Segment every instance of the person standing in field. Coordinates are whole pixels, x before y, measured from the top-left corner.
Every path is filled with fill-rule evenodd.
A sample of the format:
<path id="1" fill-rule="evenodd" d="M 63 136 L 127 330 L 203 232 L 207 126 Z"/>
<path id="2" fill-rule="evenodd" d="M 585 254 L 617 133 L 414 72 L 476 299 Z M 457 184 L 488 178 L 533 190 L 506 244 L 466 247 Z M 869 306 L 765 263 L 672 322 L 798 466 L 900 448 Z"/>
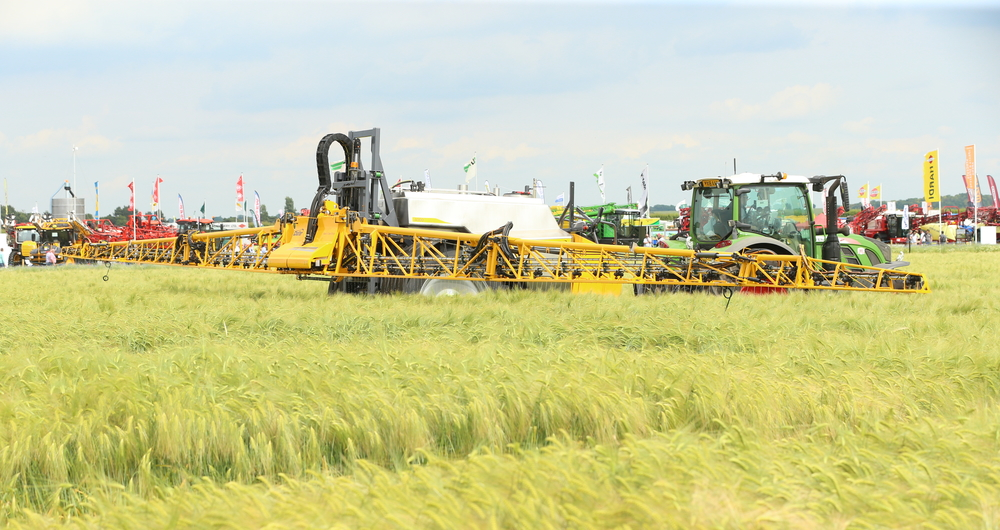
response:
<path id="1" fill-rule="evenodd" d="M 56 265 L 57 262 L 57 258 L 53 248 L 50 247 L 46 253 L 45 256 L 46 265 Z"/>

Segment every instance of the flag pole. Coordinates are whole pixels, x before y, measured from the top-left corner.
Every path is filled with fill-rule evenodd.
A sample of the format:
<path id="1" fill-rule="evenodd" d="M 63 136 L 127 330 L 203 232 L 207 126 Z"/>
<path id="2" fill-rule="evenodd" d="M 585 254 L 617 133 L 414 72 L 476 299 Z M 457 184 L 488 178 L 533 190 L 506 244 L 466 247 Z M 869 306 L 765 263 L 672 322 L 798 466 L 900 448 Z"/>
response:
<path id="1" fill-rule="evenodd" d="M 973 244 L 978 243 L 978 204 L 981 198 L 981 194 L 977 172 L 973 171 L 974 185 L 975 184 L 973 201 L 974 203 L 974 214 L 973 237 Z M 976 168 L 976 163 L 975 144 L 973 144 L 973 168 Z"/>

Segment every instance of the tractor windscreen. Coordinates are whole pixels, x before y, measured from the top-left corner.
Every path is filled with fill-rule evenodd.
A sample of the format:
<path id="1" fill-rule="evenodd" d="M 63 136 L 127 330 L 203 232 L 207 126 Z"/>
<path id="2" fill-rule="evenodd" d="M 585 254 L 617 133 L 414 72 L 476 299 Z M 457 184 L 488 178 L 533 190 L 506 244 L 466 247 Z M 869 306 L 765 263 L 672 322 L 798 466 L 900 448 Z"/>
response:
<path id="1" fill-rule="evenodd" d="M 33 229 L 22 229 L 16 231 L 16 242 L 21 243 L 29 241 L 39 241 L 39 235 L 37 231 Z"/>
<path id="2" fill-rule="evenodd" d="M 696 191 L 691 213 L 692 227 L 691 229 L 695 240 L 699 242 L 705 242 L 720 241 L 726 238 L 732 232 L 733 228 L 729 223 L 733 218 L 732 214 L 733 200 L 733 190 L 729 188 L 701 188 Z"/>

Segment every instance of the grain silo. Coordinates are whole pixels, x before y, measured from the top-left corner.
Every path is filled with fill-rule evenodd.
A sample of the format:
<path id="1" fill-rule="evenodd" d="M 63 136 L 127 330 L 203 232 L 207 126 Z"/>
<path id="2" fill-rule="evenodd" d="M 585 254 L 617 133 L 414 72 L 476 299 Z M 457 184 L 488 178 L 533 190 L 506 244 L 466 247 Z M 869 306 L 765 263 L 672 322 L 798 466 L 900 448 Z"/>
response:
<path id="1" fill-rule="evenodd" d="M 51 211 L 53 218 L 69 218 L 72 214 L 77 218 L 84 219 L 86 214 L 85 203 L 85 199 L 76 197 L 66 198 L 57 198 L 53 197 L 51 200 Z"/>

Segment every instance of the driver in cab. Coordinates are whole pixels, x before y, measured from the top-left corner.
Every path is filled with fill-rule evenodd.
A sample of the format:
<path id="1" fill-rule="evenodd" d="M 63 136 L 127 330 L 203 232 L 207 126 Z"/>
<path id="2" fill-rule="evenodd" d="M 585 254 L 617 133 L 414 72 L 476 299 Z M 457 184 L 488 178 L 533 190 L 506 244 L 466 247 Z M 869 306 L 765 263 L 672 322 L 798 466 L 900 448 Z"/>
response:
<path id="1" fill-rule="evenodd" d="M 743 209 L 741 222 L 748 224 L 752 230 L 759 232 L 764 232 L 765 228 L 769 228 L 771 223 L 770 218 L 770 209 L 766 205 L 759 205 L 755 199 L 752 203 L 748 203 L 745 209 Z"/>
<path id="2" fill-rule="evenodd" d="M 701 235 L 712 240 L 720 240 L 728 231 L 728 220 L 729 210 L 721 208 L 715 209 L 708 207 L 702 210 L 702 214 L 699 223 Z"/>

